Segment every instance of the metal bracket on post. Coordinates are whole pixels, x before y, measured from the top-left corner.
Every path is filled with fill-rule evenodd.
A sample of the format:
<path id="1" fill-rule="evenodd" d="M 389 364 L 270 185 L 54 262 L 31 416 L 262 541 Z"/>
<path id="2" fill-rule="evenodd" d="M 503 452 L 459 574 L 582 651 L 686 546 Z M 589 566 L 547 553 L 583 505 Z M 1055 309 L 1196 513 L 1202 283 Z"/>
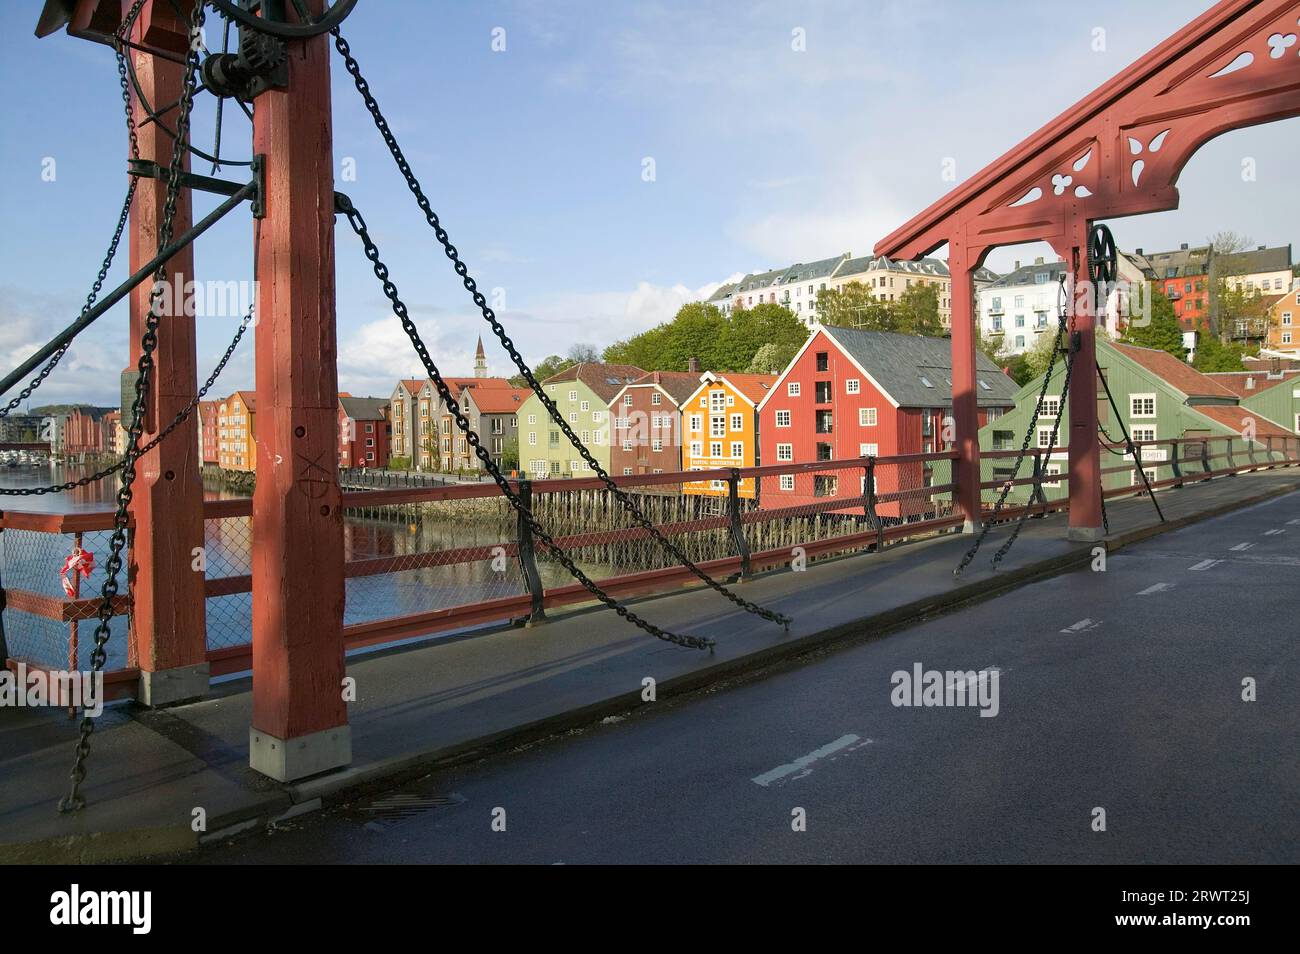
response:
<path id="1" fill-rule="evenodd" d="M 870 456 L 864 471 L 865 494 L 866 498 L 864 508 L 865 514 L 876 534 L 875 552 L 879 553 L 883 550 L 884 542 L 884 528 L 877 512 L 877 500 L 875 476 L 876 457 Z"/>
<path id="2" fill-rule="evenodd" d="M 1041 451 L 1036 448 L 1034 452 L 1033 486 L 1028 506 L 1041 505 L 1047 505 L 1047 499 L 1043 487 L 1044 465 Z M 1046 516 L 1045 512 L 1037 516 Z"/>
<path id="3" fill-rule="evenodd" d="M 1266 445 L 1266 454 L 1269 460 L 1271 470 L 1274 463 L 1273 452 L 1273 438 L 1271 435 L 1266 437 L 1267 444 Z"/>
<path id="4" fill-rule="evenodd" d="M 181 186 L 190 190 L 231 197 L 242 192 L 251 185 L 254 191 L 249 198 L 253 217 L 261 219 L 265 213 L 265 157 L 257 153 L 249 164 L 252 177 L 249 183 L 241 183 L 187 172 L 180 175 Z M 128 174 L 141 178 L 166 179 L 169 170 L 152 160 L 134 158 L 128 160 Z"/>
<path id="5" fill-rule="evenodd" d="M 1233 450 L 1233 439 L 1230 437 L 1226 439 L 1226 455 L 1229 467 L 1235 471 L 1228 476 L 1237 476 L 1235 472 L 1236 465 Z"/>
<path id="6" fill-rule="evenodd" d="M 728 480 L 728 512 L 730 523 L 730 532 L 735 549 L 741 560 L 739 580 L 744 581 L 751 578 L 751 556 L 749 546 L 743 532 L 739 502 L 739 487 L 740 473 L 738 468 L 732 468 Z"/>
<path id="7" fill-rule="evenodd" d="M 517 540 L 518 558 L 525 582 L 531 596 L 531 611 L 525 622 L 529 627 L 545 621 L 544 598 L 544 589 L 536 563 L 532 530 L 521 511 L 517 515 Z M 518 494 L 524 510 L 531 512 L 531 480 L 523 479 L 518 482 Z"/>
<path id="8" fill-rule="evenodd" d="M 1209 447 L 1209 439 L 1207 438 L 1200 442 L 1201 452 L 1201 462 L 1204 473 L 1209 473 L 1211 470 L 1211 466 L 1208 453 Z"/>

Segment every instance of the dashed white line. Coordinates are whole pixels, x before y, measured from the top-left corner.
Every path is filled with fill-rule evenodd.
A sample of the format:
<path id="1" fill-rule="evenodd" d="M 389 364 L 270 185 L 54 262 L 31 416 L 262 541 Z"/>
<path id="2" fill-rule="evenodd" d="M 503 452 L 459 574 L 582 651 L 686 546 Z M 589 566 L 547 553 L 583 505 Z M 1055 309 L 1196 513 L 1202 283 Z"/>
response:
<path id="1" fill-rule="evenodd" d="M 1190 567 L 1189 570 L 1194 571 L 1202 571 L 1207 570 L 1224 562 L 1223 560 L 1213 559 L 1206 559 Z"/>
<path id="2" fill-rule="evenodd" d="M 845 750 L 850 750 L 871 742 L 870 738 L 863 741 L 857 734 L 847 734 L 789 763 L 779 766 L 752 779 L 754 783 L 766 787 L 775 782 L 784 780 L 791 776 L 796 779 L 810 774 L 815 763 Z"/>
<path id="3" fill-rule="evenodd" d="M 1060 633 L 1074 635 L 1095 628 L 1100 625 L 1100 621 L 1094 621 L 1090 618 L 1085 618 L 1060 631 Z"/>
<path id="4" fill-rule="evenodd" d="M 1243 542 L 1229 548 L 1231 552 L 1240 552 L 1251 548 L 1256 544 L 1248 542 Z"/>
<path id="5" fill-rule="evenodd" d="M 1264 535 L 1269 536 L 1279 535 L 1285 533 L 1285 529 L 1281 528 L 1278 528 L 1266 531 Z"/>
<path id="6" fill-rule="evenodd" d="M 1173 584 L 1162 582 L 1153 585 L 1136 594 L 1140 596 L 1150 595 L 1169 590 L 1173 588 Z"/>

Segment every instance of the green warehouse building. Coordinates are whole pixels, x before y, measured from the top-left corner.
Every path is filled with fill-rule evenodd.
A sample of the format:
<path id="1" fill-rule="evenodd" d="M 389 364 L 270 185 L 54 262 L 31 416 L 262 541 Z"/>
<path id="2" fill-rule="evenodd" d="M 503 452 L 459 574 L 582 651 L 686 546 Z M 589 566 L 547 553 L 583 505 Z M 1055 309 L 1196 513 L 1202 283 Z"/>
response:
<path id="1" fill-rule="evenodd" d="M 1236 465 L 1250 463 L 1252 451 L 1259 462 L 1268 460 L 1266 448 L 1270 437 L 1277 443 L 1276 457 L 1282 457 L 1280 439 L 1296 434 L 1267 413 L 1273 406 L 1263 399 L 1267 391 L 1246 400 L 1216 376 L 1203 374 L 1168 352 L 1098 339 L 1097 362 L 1133 441 L 1235 437 L 1232 446 Z M 1040 374 L 1015 393 L 1015 408 L 984 426 L 979 433 L 981 452 L 1020 449 L 1044 380 Z M 1069 412 L 1060 399 L 1065 367 L 1058 361 L 1029 445 L 1045 449 L 1051 441 L 1052 426 L 1060 417 L 1055 447 L 1061 448 L 1069 444 Z M 1132 457 L 1102 448 L 1101 469 L 1124 468 L 1102 476 L 1106 490 L 1136 486 L 1142 482 Z M 1014 457 L 981 460 L 982 480 L 987 481 L 1033 476 L 1033 455 L 1028 455 L 1016 474 Z M 1141 451 L 1147 478 L 1153 482 L 1175 477 L 1168 447 L 1152 447 Z M 1123 432 L 1098 381 L 1098 414 L 1104 442 L 1123 443 Z M 1068 452 L 1056 449 L 1045 463 L 1045 476 L 1068 472 Z M 1044 491 L 1049 500 L 1068 496 L 1067 482 L 1044 480 Z M 1007 503 L 1024 503 L 1033 491 L 1030 484 L 1013 487 Z M 1199 449 L 1190 449 L 1196 459 L 1181 465 L 1184 475 L 1201 469 Z M 997 498 L 998 489 L 985 489 L 983 499 L 988 506 Z M 1211 454 L 1223 453 L 1225 443 L 1211 443 Z M 1255 440 L 1249 443 L 1241 435 L 1253 426 Z M 1215 470 L 1227 466 L 1226 459 L 1211 462 Z"/>
<path id="2" fill-rule="evenodd" d="M 543 381 L 542 385 L 569 425 L 604 469 L 609 469 L 611 428 L 609 403 L 619 391 L 647 372 L 633 365 L 590 363 L 583 362 L 575 365 Z M 524 401 L 519 410 L 519 458 L 521 467 L 530 478 L 591 477 L 594 473 L 534 393 Z"/>

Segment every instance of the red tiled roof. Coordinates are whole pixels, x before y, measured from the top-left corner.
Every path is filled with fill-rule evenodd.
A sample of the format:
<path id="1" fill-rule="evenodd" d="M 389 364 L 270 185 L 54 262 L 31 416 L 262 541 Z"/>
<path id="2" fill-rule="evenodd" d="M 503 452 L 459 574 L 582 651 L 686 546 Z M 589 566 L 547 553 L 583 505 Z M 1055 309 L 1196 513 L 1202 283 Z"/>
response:
<path id="1" fill-rule="evenodd" d="M 1115 342 L 1111 342 L 1110 346 L 1190 397 L 1236 397 L 1232 391 L 1165 351 Z"/>
<path id="2" fill-rule="evenodd" d="M 424 383 L 422 379 L 402 379 L 399 384 L 405 388 L 410 395 L 414 396 L 418 394 Z"/>
<path id="3" fill-rule="evenodd" d="M 256 411 L 256 391 L 235 391 L 235 396 L 238 396 L 246 408 L 250 411 Z"/>
<path id="4" fill-rule="evenodd" d="M 607 404 L 625 386 L 646 374 L 645 370 L 635 366 L 623 364 L 579 363 L 546 379 L 542 384 L 548 384 L 579 380 L 588 386 L 600 398 Z"/>
<path id="5" fill-rule="evenodd" d="M 777 379 L 777 375 L 767 374 L 727 373 L 719 375 L 728 382 L 756 405 L 763 400 L 770 391 Z"/>
<path id="6" fill-rule="evenodd" d="M 471 398 L 481 413 L 514 413 L 532 392 L 529 388 L 492 388 L 472 389 L 473 393 Z"/>
<path id="7" fill-rule="evenodd" d="M 1286 381 L 1300 381 L 1300 370 L 1285 370 L 1282 376 L 1270 378 L 1265 370 L 1241 372 L 1225 372 L 1211 373 L 1206 375 L 1241 397 L 1247 397 L 1260 393 Z M 1247 387 L 1247 381 L 1253 382 L 1253 387 Z"/>
<path id="8" fill-rule="evenodd" d="M 1296 435 L 1267 418 L 1249 409 L 1234 405 L 1196 405 L 1193 410 L 1221 424 L 1235 432 L 1240 433 L 1246 425 L 1243 423 L 1249 419 L 1254 419 L 1255 432 L 1258 437 L 1295 437 Z"/>
<path id="9" fill-rule="evenodd" d="M 631 386 L 657 385 L 670 396 L 678 408 L 700 385 L 700 374 L 695 372 L 652 371 L 646 373 L 634 381 Z"/>

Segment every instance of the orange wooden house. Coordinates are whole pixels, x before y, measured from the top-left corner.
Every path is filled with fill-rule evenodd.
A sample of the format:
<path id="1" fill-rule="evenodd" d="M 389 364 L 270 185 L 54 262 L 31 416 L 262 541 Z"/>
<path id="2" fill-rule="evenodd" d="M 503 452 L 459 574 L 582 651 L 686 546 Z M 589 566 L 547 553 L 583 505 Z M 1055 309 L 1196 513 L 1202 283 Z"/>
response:
<path id="1" fill-rule="evenodd" d="M 777 376 L 768 374 L 722 373 L 706 372 L 701 377 L 701 385 L 682 403 L 682 467 L 683 471 L 754 467 L 760 465 L 758 430 L 758 406 L 775 382 Z M 725 480 L 687 482 L 683 488 L 685 493 L 725 497 L 729 491 Z M 755 481 L 751 478 L 740 480 L 738 491 L 741 498 L 756 499 L 757 491 Z"/>

